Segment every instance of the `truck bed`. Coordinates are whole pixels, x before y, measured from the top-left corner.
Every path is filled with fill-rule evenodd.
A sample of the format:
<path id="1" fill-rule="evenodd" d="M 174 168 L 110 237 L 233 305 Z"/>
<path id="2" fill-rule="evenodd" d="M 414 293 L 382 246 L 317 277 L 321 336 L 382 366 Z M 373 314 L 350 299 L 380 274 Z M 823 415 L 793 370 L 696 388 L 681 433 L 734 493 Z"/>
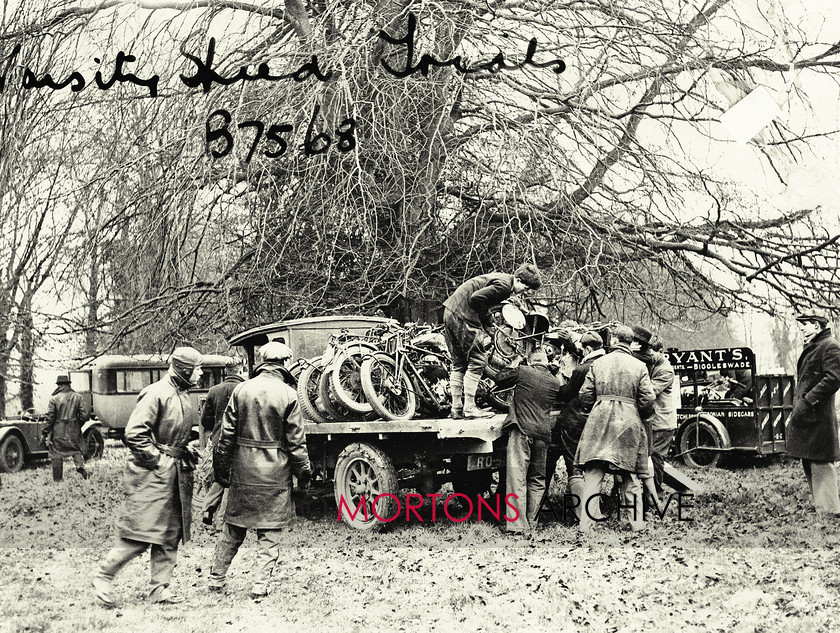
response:
<path id="1" fill-rule="evenodd" d="M 308 436 L 325 436 L 328 442 L 333 435 L 378 435 L 381 440 L 393 434 L 432 434 L 438 439 L 466 438 L 484 441 L 484 452 L 491 452 L 493 442 L 501 436 L 501 430 L 506 414 L 498 413 L 491 418 L 479 419 L 424 418 L 415 418 L 411 420 L 397 421 L 385 420 L 317 423 L 305 419 L 305 431 Z"/>

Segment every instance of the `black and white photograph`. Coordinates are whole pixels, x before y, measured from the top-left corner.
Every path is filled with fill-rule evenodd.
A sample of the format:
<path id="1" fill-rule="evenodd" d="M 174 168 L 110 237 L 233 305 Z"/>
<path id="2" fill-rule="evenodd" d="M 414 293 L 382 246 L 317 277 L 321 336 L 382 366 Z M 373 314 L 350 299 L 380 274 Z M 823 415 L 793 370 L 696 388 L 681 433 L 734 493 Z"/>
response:
<path id="1" fill-rule="evenodd" d="M 840 629 L 840 170 L 840 2 L 816 0 L 0 0 L 0 633 L 223 633 L 277 631 L 437 631 L 831 633 Z"/>

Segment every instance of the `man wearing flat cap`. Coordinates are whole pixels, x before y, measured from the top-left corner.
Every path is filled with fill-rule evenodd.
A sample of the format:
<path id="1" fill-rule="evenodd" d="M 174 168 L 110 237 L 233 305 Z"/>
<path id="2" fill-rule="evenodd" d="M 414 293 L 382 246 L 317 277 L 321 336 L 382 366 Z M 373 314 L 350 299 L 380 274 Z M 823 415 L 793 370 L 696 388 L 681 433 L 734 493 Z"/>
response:
<path id="1" fill-rule="evenodd" d="M 215 479 L 224 487 L 229 487 L 224 527 L 216 547 L 208 588 L 212 591 L 224 591 L 227 572 L 249 529 L 256 530 L 258 548 L 256 565 L 252 570 L 253 585 L 250 594 L 253 599 L 266 596 L 283 540 L 283 530 L 292 522 L 295 512 L 292 496 L 292 474 L 297 475 L 300 487 L 305 489 L 311 477 L 311 470 L 296 390 L 287 383 L 292 378 L 285 366 L 292 354 L 290 349 L 283 343 L 272 341 L 261 347 L 257 352 L 262 361 L 254 370 L 254 377 L 235 386 L 224 415 L 221 431 L 214 454 Z"/>
<path id="2" fill-rule="evenodd" d="M 495 272 L 474 277 L 462 283 L 444 303 L 444 333 L 448 349 L 452 358 L 450 374 L 450 386 L 452 397 L 452 418 L 486 418 L 494 416 L 491 411 L 479 408 L 475 402 L 476 393 L 487 362 L 487 352 L 484 345 L 486 330 L 494 324 L 490 309 L 513 295 L 522 293 L 529 289 L 536 290 L 542 285 L 540 270 L 534 264 L 521 264 L 512 275 Z"/>
<path id="3" fill-rule="evenodd" d="M 102 604 L 109 607 L 115 606 L 112 595 L 114 577 L 127 563 L 151 547 L 151 578 L 149 598 L 154 603 L 170 604 L 182 602 L 183 598 L 173 593 L 169 588 L 175 567 L 179 541 L 189 542 L 193 477 L 197 453 L 189 447 L 192 427 L 198 424 L 198 414 L 186 391 L 195 386 L 202 375 L 202 354 L 192 347 L 179 347 L 172 352 L 169 371 L 161 380 L 143 389 L 125 428 L 125 442 L 130 450 L 124 477 L 126 496 L 115 522 L 116 543 L 106 556 L 93 578 L 95 595 Z"/>
<path id="4" fill-rule="evenodd" d="M 834 462 L 840 460 L 840 444 L 838 440 L 838 426 L 834 402 L 834 395 L 840 387 L 840 345 L 831 335 L 826 311 L 812 308 L 803 311 L 796 318 L 805 346 L 797 362 L 797 380 L 795 388 L 793 408 L 788 424 L 786 442 L 788 454 L 801 459 L 816 511 L 828 514 L 840 515 L 840 497 L 838 493 L 837 471 Z"/>
<path id="5" fill-rule="evenodd" d="M 50 397 L 47 414 L 47 424 L 42 433 L 49 452 L 52 468 L 53 481 L 60 482 L 63 478 L 63 462 L 66 457 L 72 458 L 77 471 L 85 480 L 90 476 L 84 467 L 84 458 L 83 454 L 85 443 L 82 433 L 82 426 L 89 418 L 89 414 L 81 396 L 72 389 L 69 375 L 63 374 L 58 376 L 56 388 Z"/>

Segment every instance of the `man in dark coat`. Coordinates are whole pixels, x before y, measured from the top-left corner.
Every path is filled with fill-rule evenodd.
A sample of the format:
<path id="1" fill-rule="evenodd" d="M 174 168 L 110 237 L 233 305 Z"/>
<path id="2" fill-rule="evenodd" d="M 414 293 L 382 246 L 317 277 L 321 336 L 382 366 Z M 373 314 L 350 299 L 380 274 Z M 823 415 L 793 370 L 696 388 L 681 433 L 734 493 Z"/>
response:
<path id="1" fill-rule="evenodd" d="M 475 403 L 475 395 L 487 362 L 487 353 L 484 346 L 484 339 L 487 334 L 486 329 L 494 324 L 489 309 L 514 295 L 529 289 L 538 289 L 542 283 L 539 270 L 533 264 L 523 264 L 513 274 L 491 273 L 471 278 L 459 286 L 444 303 L 444 335 L 452 360 L 450 375 L 450 386 L 452 397 L 452 418 L 481 418 L 492 417 L 493 413 L 477 407 Z"/>
<path id="2" fill-rule="evenodd" d="M 81 428 L 90 417 L 82 397 L 72 389 L 69 375 L 59 375 L 56 382 L 58 386 L 50 397 L 47 414 L 47 425 L 42 432 L 47 447 L 52 465 L 53 480 L 57 482 L 63 480 L 63 462 L 66 457 L 72 458 L 77 471 L 85 480 L 90 476 L 84 467 L 84 451 L 85 443 Z"/>
<path id="3" fill-rule="evenodd" d="M 212 464 L 212 454 L 217 445 L 226 408 L 233 390 L 244 379 L 239 375 L 243 364 L 239 358 L 232 357 L 225 366 L 225 378 L 223 382 L 209 389 L 202 411 L 201 424 L 205 432 L 205 437 L 209 434 L 210 440 L 205 450 L 205 455 L 201 470 L 202 483 L 206 491 L 202 511 L 202 522 L 208 525 L 213 525 L 213 519 L 222 503 L 224 488 L 214 479 Z"/>
<path id="4" fill-rule="evenodd" d="M 665 355 L 661 350 L 653 350 L 652 343 L 658 338 L 648 329 L 640 325 L 633 326 L 634 338 L 631 348 L 637 358 L 646 364 L 656 399 L 650 414 L 645 423 L 649 438 L 650 455 L 653 468 L 654 487 L 657 493 L 663 493 L 665 461 L 678 426 L 677 405 L 675 398 L 675 371 Z M 660 338 L 656 346 L 663 345 Z"/>
<path id="5" fill-rule="evenodd" d="M 788 424 L 786 441 L 788 454 L 801 459 L 816 510 L 821 513 L 840 514 L 840 497 L 838 493 L 837 471 L 834 462 L 840 460 L 840 444 L 838 440 L 838 426 L 833 396 L 840 386 L 840 345 L 831 335 L 827 314 L 820 309 L 808 309 L 796 317 L 800 331 L 804 339 L 804 347 L 797 363 L 797 382 L 795 389 L 793 408 Z"/>
<path id="6" fill-rule="evenodd" d="M 285 344 L 273 341 L 260 348 L 259 353 L 264 362 L 256 368 L 254 377 L 236 386 L 226 409 L 220 436 L 214 455 L 214 469 L 216 478 L 222 486 L 229 487 L 224 529 L 217 544 L 209 584 L 211 590 L 220 591 L 225 587 L 227 570 L 245 538 L 247 529 L 255 529 L 259 548 L 253 574 L 252 599 L 266 596 L 282 543 L 282 529 L 290 524 L 295 514 L 292 496 L 292 474 L 297 475 L 300 487 L 305 488 L 312 475 L 296 391 L 285 382 L 289 374 L 282 365 L 292 354 Z"/>
<path id="7" fill-rule="evenodd" d="M 583 407 L 578 396 L 585 379 L 593 362 L 605 354 L 602 337 L 595 332 L 585 332 L 579 342 L 584 352 L 584 356 L 572 373 L 567 383 L 562 386 L 558 393 L 558 400 L 563 403 L 552 433 L 552 443 L 557 449 L 549 449 L 546 472 L 547 482 L 552 480 L 559 457 L 563 457 L 567 475 L 567 486 L 566 493 L 570 495 L 569 503 L 579 521 L 580 517 L 583 477 L 583 472 L 573 465 L 579 441 L 588 416 L 588 410 Z"/>
<path id="8" fill-rule="evenodd" d="M 502 429 L 508 431 L 506 466 L 506 493 L 517 495 L 508 501 L 517 511 L 508 517 L 515 520 L 507 522 L 505 528 L 508 533 L 525 535 L 536 527 L 538 511 L 546 490 L 546 455 L 548 443 L 551 438 L 551 409 L 556 399 L 562 383 L 550 373 L 546 353 L 541 348 L 530 355 L 529 364 L 518 367 L 512 403 Z"/>
<path id="9" fill-rule="evenodd" d="M 142 390 L 125 429 L 125 442 L 130 451 L 124 475 L 126 498 L 116 519 L 116 543 L 103 560 L 93 580 L 96 597 L 106 606 L 114 606 L 112 595 L 114 578 L 117 572 L 151 546 L 151 585 L 149 598 L 152 602 L 170 604 L 184 601 L 169 589 L 176 562 L 179 541 L 189 542 L 190 536 L 191 508 L 194 470 L 198 452 L 188 447 L 193 426 L 198 424 L 198 414 L 186 391 L 197 384 L 201 376 L 202 353 L 188 346 L 173 350 L 168 373 L 162 379 Z"/>

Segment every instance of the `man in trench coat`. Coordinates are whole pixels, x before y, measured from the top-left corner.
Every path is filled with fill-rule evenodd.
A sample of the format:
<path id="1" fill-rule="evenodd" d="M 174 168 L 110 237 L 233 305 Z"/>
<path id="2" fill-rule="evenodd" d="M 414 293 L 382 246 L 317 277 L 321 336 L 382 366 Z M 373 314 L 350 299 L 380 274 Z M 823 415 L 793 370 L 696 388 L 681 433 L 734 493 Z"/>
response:
<path id="1" fill-rule="evenodd" d="M 202 354 L 192 347 L 180 347 L 173 351 L 168 372 L 162 379 L 142 390 L 125 429 L 125 442 L 131 453 L 127 461 L 124 476 L 126 497 L 115 522 L 117 540 L 93 577 L 94 594 L 102 604 L 109 607 L 115 606 L 112 596 L 114 577 L 127 563 L 151 547 L 151 579 L 149 599 L 154 603 L 172 604 L 184 601 L 169 589 L 176 562 L 179 541 L 189 542 L 194 468 L 198 452 L 188 448 L 192 427 L 198 424 L 198 414 L 186 391 L 196 385 L 201 377 Z"/>
<path id="2" fill-rule="evenodd" d="M 89 414 L 81 396 L 71 388 L 69 375 L 59 375 L 56 382 L 57 386 L 50 398 L 47 413 L 47 424 L 42 434 L 47 445 L 52 466 L 53 480 L 57 482 L 63 480 L 63 462 L 66 457 L 71 457 L 77 470 L 84 480 L 90 476 L 84 467 L 84 458 L 83 454 L 85 443 L 81 429 L 83 425 L 89 418 Z"/>
<path id="3" fill-rule="evenodd" d="M 593 514 L 593 500 L 598 497 L 604 476 L 608 470 L 622 475 L 623 517 L 634 531 L 645 528 L 642 501 L 642 486 L 639 480 L 653 474 L 648 471 L 649 452 L 647 435 L 642 419 L 649 415 L 656 398 L 646 366 L 633 356 L 630 348 L 634 335 L 631 328 L 620 324 L 612 331 L 613 347 L 609 353 L 593 362 L 579 394 L 582 407 L 592 407 L 581 436 L 574 464 L 585 471 L 580 524 L 581 531 L 589 531 L 597 518 Z"/>
<path id="4" fill-rule="evenodd" d="M 214 469 L 216 480 L 224 487 L 229 487 L 224 529 L 217 544 L 208 587 L 212 591 L 221 591 L 225 588 L 227 571 L 245 538 L 247 529 L 255 529 L 259 548 L 250 595 L 254 600 L 267 595 L 272 574 L 279 555 L 282 542 L 282 530 L 292 522 L 295 512 L 292 496 L 292 474 L 296 475 L 302 488 L 306 487 L 311 477 L 311 469 L 296 391 L 286 382 L 292 378 L 283 365 L 291 356 L 291 350 L 283 343 L 272 341 L 261 347 L 258 353 L 263 362 L 254 370 L 254 377 L 238 385 L 234 389 L 225 412 L 220 435 L 214 454 Z"/>
<path id="5" fill-rule="evenodd" d="M 838 425 L 833 396 L 840 387 L 840 345 L 831 335 L 827 314 L 820 309 L 808 309 L 796 317 L 800 331 L 804 339 L 804 347 L 797 363 L 797 381 L 786 440 L 788 455 L 801 459 L 816 511 L 820 513 L 840 514 L 840 497 L 838 493 L 837 471 L 834 462 L 840 460 L 840 444 L 838 440 Z"/>

